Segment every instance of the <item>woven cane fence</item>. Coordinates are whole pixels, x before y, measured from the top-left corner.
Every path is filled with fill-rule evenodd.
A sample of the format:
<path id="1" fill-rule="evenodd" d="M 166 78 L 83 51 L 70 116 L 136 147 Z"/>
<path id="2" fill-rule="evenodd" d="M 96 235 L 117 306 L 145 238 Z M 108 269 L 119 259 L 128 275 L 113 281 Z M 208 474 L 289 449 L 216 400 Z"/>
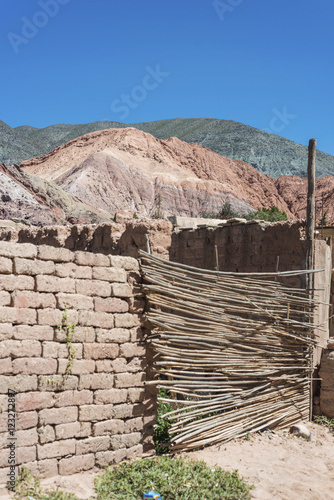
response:
<path id="1" fill-rule="evenodd" d="M 313 312 L 317 302 L 309 297 L 305 289 L 290 288 L 279 281 L 278 276 L 293 277 L 306 271 L 295 271 L 270 275 L 229 273 L 203 270 L 163 260 L 145 252 L 141 252 L 142 269 L 144 277 L 143 289 L 148 299 L 148 319 L 153 327 L 149 341 L 155 352 L 154 369 L 157 377 L 148 382 L 168 391 L 169 397 L 160 397 L 160 401 L 172 404 L 174 409 L 165 415 L 172 423 L 169 433 L 171 450 L 189 450 L 207 445 L 217 444 L 268 427 L 283 428 L 305 419 L 309 419 L 311 396 L 312 353 L 316 343 L 313 320 Z"/>

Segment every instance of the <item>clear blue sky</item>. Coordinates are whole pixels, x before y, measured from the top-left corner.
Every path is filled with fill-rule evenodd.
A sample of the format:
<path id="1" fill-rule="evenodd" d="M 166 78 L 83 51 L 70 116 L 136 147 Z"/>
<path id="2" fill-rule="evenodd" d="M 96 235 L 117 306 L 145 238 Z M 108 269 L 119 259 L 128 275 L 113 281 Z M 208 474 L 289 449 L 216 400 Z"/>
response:
<path id="1" fill-rule="evenodd" d="M 311 137 L 317 137 L 319 149 L 334 155 L 333 115 L 334 45 L 334 0 L 152 0 L 8 0 L 2 2 L 0 23 L 1 89 L 0 119 L 13 127 L 25 124 L 42 127 L 58 123 L 85 123 L 102 119 L 127 122 L 139 122 L 180 117 L 205 117 L 235 120 L 262 129 L 270 130 L 305 145 Z"/>

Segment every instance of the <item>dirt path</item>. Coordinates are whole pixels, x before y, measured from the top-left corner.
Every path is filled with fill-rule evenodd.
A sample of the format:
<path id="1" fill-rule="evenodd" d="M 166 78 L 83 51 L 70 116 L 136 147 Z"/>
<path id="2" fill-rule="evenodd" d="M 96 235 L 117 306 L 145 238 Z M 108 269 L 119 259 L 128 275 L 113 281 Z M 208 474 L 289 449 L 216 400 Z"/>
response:
<path id="1" fill-rule="evenodd" d="M 237 469 L 255 488 L 252 493 L 254 499 L 263 500 L 334 500 L 334 438 L 328 430 L 315 424 L 306 424 L 312 433 L 310 442 L 290 435 L 286 432 L 272 433 L 266 432 L 261 435 L 257 434 L 251 437 L 249 441 L 245 440 L 233 441 L 219 447 L 211 447 L 197 452 L 189 453 L 190 457 L 203 460 L 213 466 L 217 464 L 226 470 L 231 471 Z"/>
<path id="2" fill-rule="evenodd" d="M 236 440 L 217 447 L 212 447 L 186 454 L 190 457 L 203 460 L 213 467 L 217 465 L 228 471 L 236 470 L 255 486 L 252 495 L 256 500 L 334 500 L 334 437 L 326 428 L 313 424 L 306 424 L 312 432 L 311 440 L 307 441 L 290 435 L 286 432 L 273 433 L 267 432 L 251 436 L 249 440 Z M 41 480 L 43 486 L 49 488 L 58 486 L 61 490 L 74 493 L 81 499 L 94 498 L 94 477 L 102 471 L 98 471 Z M 0 500 L 7 500 L 11 497 L 0 492 Z"/>

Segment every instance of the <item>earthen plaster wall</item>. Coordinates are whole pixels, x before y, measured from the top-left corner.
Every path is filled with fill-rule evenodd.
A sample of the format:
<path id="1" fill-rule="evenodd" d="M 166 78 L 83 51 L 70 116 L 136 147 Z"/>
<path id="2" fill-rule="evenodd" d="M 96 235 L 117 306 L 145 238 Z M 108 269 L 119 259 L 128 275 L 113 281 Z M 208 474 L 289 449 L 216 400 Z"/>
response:
<path id="1" fill-rule="evenodd" d="M 17 465 L 25 464 L 34 473 L 42 477 L 60 474 L 70 474 L 96 466 L 103 466 L 138 456 L 153 449 L 152 437 L 155 414 L 155 397 L 144 388 L 148 358 L 142 325 L 143 299 L 138 285 L 140 281 L 138 261 L 132 258 L 85 252 L 28 243 L 15 243 L 0 241 L 0 484 L 8 481 L 8 388 L 16 392 L 15 453 Z M 67 338 L 70 326 L 75 324 L 71 341 Z M 75 349 L 73 363 L 70 355 L 71 349 Z"/>

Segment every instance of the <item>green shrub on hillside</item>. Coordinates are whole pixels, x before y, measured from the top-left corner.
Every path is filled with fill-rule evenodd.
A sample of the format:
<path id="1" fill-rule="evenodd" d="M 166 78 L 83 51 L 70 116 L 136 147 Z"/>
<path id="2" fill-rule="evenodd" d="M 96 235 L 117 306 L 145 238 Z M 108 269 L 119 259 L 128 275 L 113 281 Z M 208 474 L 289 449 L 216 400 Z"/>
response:
<path id="1" fill-rule="evenodd" d="M 284 212 L 279 210 L 278 207 L 274 206 L 270 208 L 262 208 L 262 209 L 243 216 L 241 216 L 245 218 L 248 220 L 264 220 L 270 222 L 282 221 L 286 221 L 287 219 L 287 214 Z"/>

